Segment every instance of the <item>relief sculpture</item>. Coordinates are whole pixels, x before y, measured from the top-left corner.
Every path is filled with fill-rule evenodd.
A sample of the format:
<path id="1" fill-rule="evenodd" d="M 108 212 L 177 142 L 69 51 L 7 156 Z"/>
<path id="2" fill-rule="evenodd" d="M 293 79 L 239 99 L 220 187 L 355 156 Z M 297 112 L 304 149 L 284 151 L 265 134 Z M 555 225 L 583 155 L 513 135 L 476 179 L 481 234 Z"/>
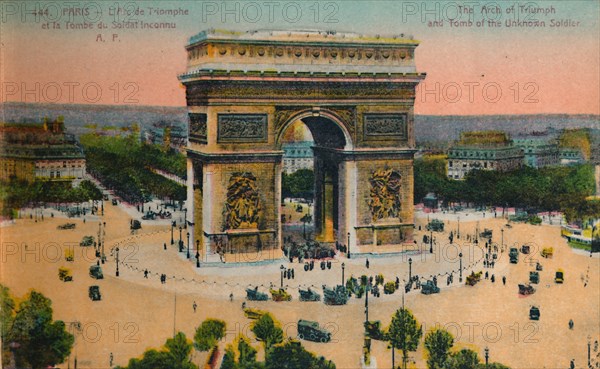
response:
<path id="1" fill-rule="evenodd" d="M 189 113 L 189 133 L 190 137 L 194 138 L 207 139 L 207 114 Z"/>
<path id="2" fill-rule="evenodd" d="M 387 218 L 398 218 L 400 214 L 401 206 L 400 188 L 401 184 L 401 176 L 397 171 L 390 169 L 385 170 L 378 170 L 373 172 L 369 181 L 371 186 L 370 195 L 369 206 L 372 216 L 372 222 Z"/>
<path id="3" fill-rule="evenodd" d="M 404 139 L 407 137 L 406 126 L 406 114 L 365 114 L 364 119 L 364 130 L 366 139 L 388 139 L 391 137 Z"/>
<path id="4" fill-rule="evenodd" d="M 267 115 L 261 114 L 218 114 L 218 142 L 266 142 L 267 138 Z"/>
<path id="5" fill-rule="evenodd" d="M 245 172 L 243 173 L 234 173 L 230 178 L 227 190 L 227 200 L 225 206 L 225 223 L 224 230 L 231 229 L 257 228 L 262 209 L 255 177 L 252 173 Z"/>

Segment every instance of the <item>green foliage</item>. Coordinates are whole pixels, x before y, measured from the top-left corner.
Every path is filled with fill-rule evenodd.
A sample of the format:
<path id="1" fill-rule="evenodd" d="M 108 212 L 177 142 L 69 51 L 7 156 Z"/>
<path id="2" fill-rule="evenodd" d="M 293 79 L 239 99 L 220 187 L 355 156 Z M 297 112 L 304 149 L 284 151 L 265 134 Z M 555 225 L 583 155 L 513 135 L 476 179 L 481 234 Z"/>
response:
<path id="1" fill-rule="evenodd" d="M 283 344 L 274 346 L 271 352 L 266 359 L 266 369 L 335 369 L 336 367 L 334 363 L 322 357 L 317 358 L 315 355 L 307 351 L 298 341 L 290 340 Z"/>
<path id="2" fill-rule="evenodd" d="M 239 358 L 238 360 L 240 369 L 253 369 L 257 368 L 261 366 L 256 360 L 257 350 L 252 347 L 249 342 L 248 338 L 244 336 L 240 336 L 238 339 L 238 346 Z"/>
<path id="3" fill-rule="evenodd" d="M 393 294 L 396 290 L 396 284 L 394 281 L 390 281 L 384 284 L 384 294 Z"/>
<path id="4" fill-rule="evenodd" d="M 274 320 L 271 314 L 267 313 L 263 315 L 258 320 L 254 321 L 251 327 L 252 332 L 254 333 L 258 341 L 262 341 L 265 347 L 265 352 L 269 352 L 270 348 L 274 345 L 281 343 L 283 340 L 283 331 L 281 328 L 280 323 Z"/>
<path id="5" fill-rule="evenodd" d="M 451 354 L 446 362 L 444 369 L 478 369 L 479 367 L 480 360 L 477 353 L 475 351 L 467 349 L 463 349 L 459 351 Z"/>
<path id="6" fill-rule="evenodd" d="M 196 330 L 194 338 L 194 346 L 197 350 L 202 351 L 208 351 L 217 345 L 219 340 L 221 340 L 225 335 L 226 322 L 216 319 L 208 319 L 202 322 L 202 323 Z"/>
<path id="7" fill-rule="evenodd" d="M 314 196 L 314 183 L 315 179 L 313 170 L 307 169 L 301 169 L 290 174 L 284 173 L 282 175 L 282 197 L 288 197 L 312 199 Z"/>
<path id="8" fill-rule="evenodd" d="M 53 311 L 51 305 L 51 301 L 39 292 L 31 291 L 21 302 L 16 310 L 14 302 L 7 287 L 0 285 L 0 294 L 2 311 L 0 316 L 2 325 L 2 342 L 16 342 L 21 346 L 15 353 L 15 359 L 18 367 L 42 368 L 60 363 L 70 354 L 74 341 L 74 336 L 67 332 L 64 321 L 52 321 Z M 8 345 L 3 345 L 3 357 L 8 349 Z"/>
<path id="9" fill-rule="evenodd" d="M 477 367 L 477 369 L 510 369 L 510 367 L 504 365 L 499 363 L 490 363 L 486 366 L 484 363 L 480 363 Z"/>
<path id="10" fill-rule="evenodd" d="M 221 369 L 239 369 L 239 365 L 236 363 L 235 358 L 235 353 L 232 346 L 228 345 L 225 351 L 224 357 L 222 362 Z"/>
<path id="11" fill-rule="evenodd" d="M 422 329 L 409 309 L 401 308 L 395 312 L 388 330 L 388 339 L 393 348 L 402 350 L 403 356 L 403 362 L 405 363 L 408 358 L 408 352 L 412 351 L 412 352 L 416 351 L 420 340 L 423 334 Z"/>
<path id="12" fill-rule="evenodd" d="M 444 369 L 444 365 L 448 358 L 450 349 L 453 347 L 454 339 L 452 335 L 447 331 L 439 327 L 428 332 L 424 340 L 424 344 L 427 351 L 427 365 L 429 369 Z"/>
<path id="13" fill-rule="evenodd" d="M 18 209 L 32 204 L 43 203 L 68 203 L 72 202 L 77 203 L 86 202 L 89 200 L 98 200 L 102 199 L 102 191 L 96 187 L 93 183 L 87 180 L 82 181 L 78 187 L 73 188 L 70 182 L 56 181 L 40 181 L 28 182 L 16 179 L 12 179 L 8 181 L 0 181 L 0 201 L 5 216 L 9 214 L 10 209 Z"/>
<path id="14" fill-rule="evenodd" d="M 125 200 L 132 203 L 146 201 L 152 195 L 162 199 L 167 198 L 179 201 L 186 200 L 186 188 L 160 175 L 153 172 L 152 168 L 161 170 L 185 178 L 187 169 L 185 158 L 181 153 L 174 151 L 164 152 L 160 146 L 144 144 L 132 138 L 134 133 L 129 136 L 125 137 L 107 137 L 90 134 L 82 135 L 80 140 L 85 150 L 88 171 L 102 181 L 104 185 L 114 190 L 116 194 Z"/>
<path id="15" fill-rule="evenodd" d="M 178 332 L 173 338 L 168 339 L 161 350 L 151 349 L 144 352 L 142 358 L 132 358 L 126 367 L 117 367 L 117 369 L 198 369 L 197 365 L 192 363 L 190 355 L 192 351 L 192 344 L 182 332 Z"/>
<path id="16" fill-rule="evenodd" d="M 582 218 L 586 219 L 600 216 L 600 206 L 591 205 L 584 199 L 595 192 L 594 168 L 588 164 L 565 167 L 550 167 L 538 169 L 527 167 L 509 172 L 502 172 L 481 170 L 469 172 L 463 181 L 457 181 L 446 178 L 446 158 L 426 158 L 415 160 L 414 175 L 415 201 L 420 202 L 428 192 L 434 192 L 447 203 L 460 201 L 481 206 L 491 205 L 516 207 L 542 211 L 563 211 L 569 221 Z"/>

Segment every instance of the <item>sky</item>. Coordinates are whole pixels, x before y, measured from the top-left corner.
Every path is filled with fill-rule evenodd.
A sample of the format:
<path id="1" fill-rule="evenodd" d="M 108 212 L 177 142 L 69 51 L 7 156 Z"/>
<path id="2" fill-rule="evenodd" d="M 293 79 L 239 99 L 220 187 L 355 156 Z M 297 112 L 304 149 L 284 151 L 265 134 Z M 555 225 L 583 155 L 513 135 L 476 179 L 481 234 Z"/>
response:
<path id="1" fill-rule="evenodd" d="M 178 1 L 50 1 L 0 1 L 0 97 L 3 101 L 66 103 L 185 106 L 185 90 L 176 77 L 186 68 L 185 46 L 190 36 L 209 28 L 244 31 L 256 29 L 316 29 L 387 35 L 407 34 L 420 41 L 415 57 L 418 72 L 428 73 L 420 86 L 415 103 L 415 113 L 433 115 L 520 114 L 560 113 L 571 114 L 600 114 L 600 1 L 406 1 Z M 124 20 L 150 23 L 173 23 L 170 29 L 134 29 L 112 28 Z M 515 20 L 516 26 L 508 27 L 506 21 Z M 125 11 L 138 11 L 127 17 Z"/>

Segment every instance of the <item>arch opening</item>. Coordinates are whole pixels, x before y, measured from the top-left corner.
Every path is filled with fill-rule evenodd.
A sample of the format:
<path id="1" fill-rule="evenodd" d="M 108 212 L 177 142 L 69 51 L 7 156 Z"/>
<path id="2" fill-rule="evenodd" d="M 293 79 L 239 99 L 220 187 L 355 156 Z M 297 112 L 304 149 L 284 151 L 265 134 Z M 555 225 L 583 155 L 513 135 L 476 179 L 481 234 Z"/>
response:
<path id="1" fill-rule="evenodd" d="M 334 246 L 338 240 L 340 213 L 344 211 L 340 195 L 340 161 L 334 159 L 335 155 L 331 155 L 332 151 L 347 149 L 350 145 L 348 135 L 339 122 L 321 115 L 297 117 L 282 130 L 279 143 L 284 153 L 283 157 L 281 190 L 282 200 L 281 213 L 282 235 L 282 248 L 289 257 L 306 256 L 292 250 L 299 245 L 310 245 L 309 249 L 319 249 L 322 256 L 329 249 L 331 254 L 335 251 Z"/>

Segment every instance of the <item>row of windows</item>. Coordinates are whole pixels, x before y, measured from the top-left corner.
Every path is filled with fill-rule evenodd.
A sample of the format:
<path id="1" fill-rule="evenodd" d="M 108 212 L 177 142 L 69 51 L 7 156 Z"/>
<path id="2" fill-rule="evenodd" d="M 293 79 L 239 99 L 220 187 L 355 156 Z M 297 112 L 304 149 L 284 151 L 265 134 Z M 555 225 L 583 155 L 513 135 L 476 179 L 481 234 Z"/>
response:
<path id="1" fill-rule="evenodd" d="M 470 163 L 470 167 L 480 167 L 481 165 L 481 163 L 477 162 L 473 162 L 471 163 Z M 454 165 L 453 161 L 449 161 L 448 164 L 449 168 L 452 168 Z M 467 163 L 463 162 L 462 161 L 462 166 L 463 168 L 467 168 L 469 166 Z M 484 162 L 483 165 L 484 168 L 488 168 L 488 167 L 488 162 Z M 494 168 L 494 163 L 492 162 L 493 163 L 489 163 L 489 166 L 490 168 Z M 460 166 L 460 162 L 456 164 L 459 166 Z"/>

